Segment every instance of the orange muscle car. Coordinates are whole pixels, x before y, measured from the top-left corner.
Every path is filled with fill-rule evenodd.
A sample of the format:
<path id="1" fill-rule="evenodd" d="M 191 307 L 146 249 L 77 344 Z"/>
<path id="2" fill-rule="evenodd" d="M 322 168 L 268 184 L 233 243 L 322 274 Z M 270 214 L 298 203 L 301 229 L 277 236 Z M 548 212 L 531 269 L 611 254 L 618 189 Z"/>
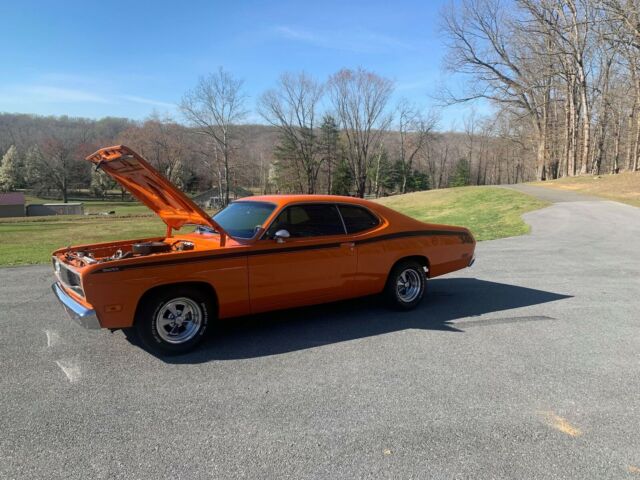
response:
<path id="1" fill-rule="evenodd" d="M 87 158 L 117 181 L 135 197 L 159 215 L 167 227 L 166 236 L 69 247 L 54 251 L 52 260 L 57 279 L 51 288 L 73 320 L 88 328 L 134 329 L 146 347 L 153 351 L 167 354 L 187 352 L 201 341 L 212 321 L 254 313 L 382 293 L 399 309 L 414 308 L 423 297 L 427 279 L 470 266 L 474 260 L 475 240 L 467 228 L 422 223 L 376 203 L 357 198 L 323 195 L 275 195 L 248 197 L 235 201 L 211 217 L 161 175 L 140 156 L 124 145 L 101 149 Z M 175 233 L 186 224 L 198 226 L 187 233 Z"/>

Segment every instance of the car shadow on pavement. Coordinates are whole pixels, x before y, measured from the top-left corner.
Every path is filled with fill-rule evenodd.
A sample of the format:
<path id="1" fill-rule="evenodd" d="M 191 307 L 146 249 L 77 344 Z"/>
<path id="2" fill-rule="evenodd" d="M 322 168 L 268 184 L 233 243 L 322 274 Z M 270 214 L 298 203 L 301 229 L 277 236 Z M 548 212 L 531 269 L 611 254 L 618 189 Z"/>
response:
<path id="1" fill-rule="evenodd" d="M 222 322 L 197 350 L 188 354 L 174 357 L 160 357 L 164 362 L 178 364 L 201 363 L 213 360 L 225 360 L 251 358 L 284 353 L 407 329 L 415 329 L 464 332 L 452 322 L 458 319 L 534 305 L 570 298 L 570 296 L 518 286 L 470 278 L 432 279 L 428 285 L 429 290 L 423 302 L 413 311 L 401 312 L 390 309 L 380 297 L 368 297 L 322 305 L 267 313 L 226 320 Z M 551 319 L 548 317 L 515 317 L 526 319 Z M 466 327 L 471 325 L 474 320 L 461 322 Z M 498 319 L 498 323 L 505 323 L 504 319 Z"/>

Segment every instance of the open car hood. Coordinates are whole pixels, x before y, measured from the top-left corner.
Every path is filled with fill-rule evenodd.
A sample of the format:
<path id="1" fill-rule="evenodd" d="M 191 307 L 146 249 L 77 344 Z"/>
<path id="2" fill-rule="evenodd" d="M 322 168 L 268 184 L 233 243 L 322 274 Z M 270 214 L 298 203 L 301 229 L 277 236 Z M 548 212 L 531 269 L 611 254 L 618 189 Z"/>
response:
<path id="1" fill-rule="evenodd" d="M 109 175 L 127 190 L 133 196 L 152 210 L 162 219 L 167 226 L 173 229 L 178 229 L 187 224 L 210 226 L 220 233 L 222 244 L 227 233 L 202 209 L 163 176 L 138 154 L 126 146 L 120 145 L 101 149 L 86 158 Z"/>

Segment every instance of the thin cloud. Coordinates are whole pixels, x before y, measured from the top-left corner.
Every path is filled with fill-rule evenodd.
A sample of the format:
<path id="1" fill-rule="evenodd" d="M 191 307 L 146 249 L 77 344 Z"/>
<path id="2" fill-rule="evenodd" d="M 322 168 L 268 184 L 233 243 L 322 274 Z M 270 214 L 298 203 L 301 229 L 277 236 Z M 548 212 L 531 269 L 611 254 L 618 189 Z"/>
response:
<path id="1" fill-rule="evenodd" d="M 119 98 L 126 101 L 136 103 L 155 106 L 165 108 L 175 108 L 176 106 L 175 104 L 146 98 L 133 95 L 120 95 Z"/>
<path id="2" fill-rule="evenodd" d="M 413 50 L 413 46 L 396 38 L 367 30 L 343 31 L 345 30 L 329 31 L 311 30 L 285 25 L 273 27 L 273 32 L 278 36 L 287 40 L 296 41 L 313 45 L 317 47 L 361 53 L 385 53 L 400 50 Z"/>
<path id="3" fill-rule="evenodd" d="M 100 104 L 113 105 L 125 103 L 132 103 L 141 104 L 168 109 L 174 109 L 176 105 L 171 103 L 139 96 L 126 94 L 106 94 L 98 93 L 85 89 L 60 87 L 54 85 L 36 84 L 34 85 L 27 85 L 11 86 L 0 90 L 0 102 L 12 104 L 77 104 L 81 103 L 92 104 Z"/>

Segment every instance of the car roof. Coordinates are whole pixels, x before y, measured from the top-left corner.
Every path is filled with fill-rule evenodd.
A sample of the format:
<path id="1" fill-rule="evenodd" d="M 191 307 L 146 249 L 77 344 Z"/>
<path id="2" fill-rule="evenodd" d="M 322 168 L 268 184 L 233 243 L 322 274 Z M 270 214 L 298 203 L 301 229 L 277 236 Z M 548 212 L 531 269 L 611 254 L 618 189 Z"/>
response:
<path id="1" fill-rule="evenodd" d="M 325 202 L 346 203 L 350 203 L 359 205 L 370 206 L 372 202 L 359 198 L 355 197 L 332 195 L 304 194 L 278 194 L 276 195 L 263 195 L 247 197 L 236 200 L 239 201 L 260 201 L 273 203 L 279 206 L 281 206 L 293 203 L 308 202 Z"/>

